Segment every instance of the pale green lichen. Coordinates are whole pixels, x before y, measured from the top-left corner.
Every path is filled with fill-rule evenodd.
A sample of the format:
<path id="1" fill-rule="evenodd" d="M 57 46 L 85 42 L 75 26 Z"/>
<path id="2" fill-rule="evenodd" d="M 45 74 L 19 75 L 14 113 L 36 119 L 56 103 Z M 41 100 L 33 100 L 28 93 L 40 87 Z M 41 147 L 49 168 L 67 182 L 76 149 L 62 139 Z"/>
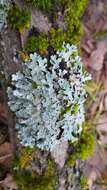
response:
<path id="1" fill-rule="evenodd" d="M 0 0 L 0 31 L 1 31 L 3 27 L 4 27 L 7 22 L 7 16 L 10 4 L 10 0 Z"/>
<path id="2" fill-rule="evenodd" d="M 9 105 L 12 111 L 15 112 L 17 119 L 16 129 L 18 130 L 18 136 L 22 145 L 32 147 L 36 144 L 39 148 L 48 150 L 52 150 L 55 146 L 57 144 L 64 141 L 69 140 L 73 142 L 77 140 L 79 135 L 82 130 L 82 124 L 84 121 L 84 105 L 86 94 L 84 86 L 85 82 L 91 78 L 89 74 L 84 70 L 80 57 L 78 55 L 78 51 L 76 46 L 67 44 L 68 45 L 63 45 L 62 51 L 58 51 L 56 54 L 51 56 L 50 60 L 48 60 L 35 53 L 30 55 L 30 60 L 23 63 L 23 71 L 12 75 L 12 87 L 8 88 Z"/>

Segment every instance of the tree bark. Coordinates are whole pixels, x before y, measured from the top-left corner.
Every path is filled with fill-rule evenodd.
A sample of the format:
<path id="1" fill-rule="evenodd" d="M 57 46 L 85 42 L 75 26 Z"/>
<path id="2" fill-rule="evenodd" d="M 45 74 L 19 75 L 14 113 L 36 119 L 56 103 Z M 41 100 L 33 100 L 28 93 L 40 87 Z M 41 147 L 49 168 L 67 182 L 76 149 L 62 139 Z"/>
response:
<path id="1" fill-rule="evenodd" d="M 9 132 L 11 145 L 12 145 L 13 156 L 14 156 L 18 153 L 17 149 L 18 149 L 17 145 L 15 131 L 15 118 L 11 111 L 10 110 L 8 106 L 7 88 L 8 87 L 10 83 L 11 75 L 16 72 L 16 71 L 21 69 L 21 64 L 18 58 L 18 52 L 20 52 L 21 48 L 20 36 L 18 32 L 16 31 L 11 30 L 10 28 L 5 28 L 7 29 L 2 30 L 0 34 L 0 81 L 3 92 L 4 99 L 6 108 L 7 116 L 7 124 Z"/>

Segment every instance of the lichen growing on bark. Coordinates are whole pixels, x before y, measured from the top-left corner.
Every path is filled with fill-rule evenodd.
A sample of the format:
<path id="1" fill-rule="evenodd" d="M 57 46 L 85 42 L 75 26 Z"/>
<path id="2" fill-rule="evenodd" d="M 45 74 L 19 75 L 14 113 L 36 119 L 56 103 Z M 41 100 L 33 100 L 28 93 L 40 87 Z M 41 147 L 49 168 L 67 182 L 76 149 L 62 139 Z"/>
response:
<path id="1" fill-rule="evenodd" d="M 32 147 L 36 144 L 39 148 L 47 150 L 52 150 L 57 143 L 63 142 L 67 140 L 76 141 L 81 133 L 82 129 L 82 124 L 84 121 L 84 105 L 86 94 L 85 87 L 84 89 L 85 82 L 91 78 L 89 74 L 84 70 L 80 57 L 78 55 L 78 51 L 76 46 L 67 44 L 63 46 L 62 52 L 58 50 L 56 54 L 51 56 L 50 61 L 42 57 L 36 53 L 30 55 L 30 60 L 22 64 L 23 68 L 22 72 L 18 72 L 12 76 L 12 87 L 8 88 L 9 105 L 11 110 L 14 112 L 17 118 L 16 128 L 18 131 L 18 136 L 22 145 Z"/>

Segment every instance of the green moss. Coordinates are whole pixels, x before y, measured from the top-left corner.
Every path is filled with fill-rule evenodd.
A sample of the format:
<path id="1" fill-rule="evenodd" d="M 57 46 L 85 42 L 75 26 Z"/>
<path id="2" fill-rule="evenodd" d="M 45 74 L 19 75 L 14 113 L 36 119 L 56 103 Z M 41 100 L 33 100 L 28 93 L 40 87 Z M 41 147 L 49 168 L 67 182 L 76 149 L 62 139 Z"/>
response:
<path id="1" fill-rule="evenodd" d="M 89 155 L 90 157 L 93 153 L 94 145 L 94 132 L 83 129 L 83 130 L 80 140 L 73 145 L 72 144 L 69 146 L 73 146 L 74 151 L 72 152 L 74 153 L 70 154 L 68 159 L 66 163 L 67 166 L 69 167 L 73 166 L 76 160 L 77 159 L 86 160 Z"/>
<path id="2" fill-rule="evenodd" d="M 67 108 L 62 108 L 61 111 L 60 118 L 63 118 L 65 114 L 70 112 L 71 110 L 71 105 L 69 106 L 65 107 Z"/>
<path id="3" fill-rule="evenodd" d="M 64 0 L 60 0 L 60 4 L 63 6 L 66 11 L 66 14 L 64 18 L 65 23 L 67 28 L 65 33 L 66 35 L 65 41 L 72 44 L 72 43 L 75 44 L 79 44 L 82 36 L 83 36 L 83 28 L 81 23 L 81 19 L 82 17 L 88 2 L 88 0 L 67 0 L 69 1 Z"/>
<path id="4" fill-rule="evenodd" d="M 63 22 L 64 22 L 66 27 L 66 31 L 62 31 L 64 30 L 61 28 L 56 28 L 58 29 L 52 28 L 50 31 L 50 43 L 54 48 L 56 50 L 60 49 L 62 45 L 63 41 L 64 42 L 72 44 L 79 44 L 82 36 L 83 36 L 83 29 L 80 19 L 81 21 L 81 17 L 84 12 L 86 5 L 87 0 L 80 1 L 74 2 L 68 0 L 66 3 L 66 0 L 60 0 L 61 5 L 63 6 L 66 11 L 66 13 Z M 80 5 L 82 6 L 79 6 Z"/>
<path id="5" fill-rule="evenodd" d="M 53 0 L 24 0 L 28 3 L 32 3 L 30 4 L 34 5 L 39 8 L 43 10 L 48 10 L 49 9 L 50 10 L 51 9 L 53 4 Z"/>
<path id="6" fill-rule="evenodd" d="M 36 89 L 38 85 L 37 84 L 37 83 L 33 81 L 32 84 L 32 89 Z"/>
<path id="7" fill-rule="evenodd" d="M 84 11 L 85 10 L 88 3 L 88 0 L 77 0 L 73 1 L 74 3 L 74 10 L 76 14 L 76 16 L 81 17 L 83 15 Z"/>
<path id="8" fill-rule="evenodd" d="M 72 114 L 76 115 L 78 111 L 78 104 L 75 103 L 73 106 L 73 108 L 71 114 Z"/>
<path id="9" fill-rule="evenodd" d="M 40 34 L 39 36 L 35 36 L 29 37 L 25 45 L 25 51 L 30 52 L 28 53 L 32 52 L 32 53 L 38 50 L 38 51 L 42 52 L 42 53 L 46 51 L 48 46 L 48 42 L 47 38 L 45 34 Z"/>
<path id="10" fill-rule="evenodd" d="M 34 151 L 36 151 L 36 149 L 28 147 L 23 147 L 21 150 L 21 154 L 19 158 L 19 164 L 18 164 L 21 168 L 25 168 L 29 166 L 30 166 L 30 160 L 32 160 L 32 156 Z"/>
<path id="11" fill-rule="evenodd" d="M 66 26 L 66 30 L 64 34 L 64 39 L 65 39 L 64 41 L 71 44 L 79 44 L 82 36 L 83 36 L 83 28 L 81 22 L 81 18 L 83 14 L 87 4 L 88 0 L 77 0 L 73 1 L 69 0 L 68 1 L 64 0 L 60 0 L 61 5 L 63 6 L 66 11 L 65 18 L 64 16 L 64 21 Z"/>
<path id="12" fill-rule="evenodd" d="M 49 33 L 50 38 L 49 42 L 52 47 L 56 50 L 61 49 L 62 45 L 65 40 L 66 35 L 65 34 L 61 28 L 56 28 L 58 29 L 51 28 L 50 32 Z"/>
<path id="13" fill-rule="evenodd" d="M 88 182 L 86 177 L 82 175 L 81 174 L 80 180 L 80 184 L 81 190 L 89 190 Z"/>
<path id="14" fill-rule="evenodd" d="M 87 4 L 88 0 L 75 0 L 77 1 L 71 0 L 61 0 L 57 1 L 49 0 L 27 0 L 25 1 L 30 3 L 30 2 L 34 4 L 41 9 L 46 10 L 46 14 L 47 12 L 47 10 L 50 9 L 50 15 L 49 19 L 53 18 L 52 19 L 52 27 L 47 35 L 40 34 L 38 37 L 33 36 L 29 38 L 25 47 L 25 50 L 28 52 L 33 52 L 38 50 L 42 51 L 42 52 L 46 50 L 48 46 L 49 46 L 53 47 L 56 51 L 62 48 L 63 41 L 64 42 L 72 44 L 79 44 L 84 32 L 83 33 L 83 28 L 81 23 L 81 19 Z M 65 17 L 64 15 L 63 21 L 62 21 L 65 26 L 63 29 L 63 27 L 55 26 L 55 24 L 53 24 L 58 22 L 56 21 L 58 17 L 57 9 L 61 11 L 63 10 Z M 51 7 L 52 9 L 49 8 Z"/>
<path id="15" fill-rule="evenodd" d="M 81 137 L 80 145 L 78 147 L 78 156 L 79 156 L 81 160 L 85 160 L 87 157 L 92 155 L 94 146 L 94 135 L 95 134 L 86 132 L 82 134 L 82 139 Z"/>
<path id="16" fill-rule="evenodd" d="M 30 16 L 31 16 L 29 11 L 28 10 L 24 8 L 25 9 L 21 9 L 16 5 L 14 6 L 13 6 L 9 9 L 8 16 L 8 20 L 10 25 L 12 29 L 17 29 L 21 32 L 25 29 L 23 28 L 28 28 L 29 26 L 30 20 Z"/>
<path id="17" fill-rule="evenodd" d="M 72 111 L 71 110 L 71 105 L 61 109 L 60 119 L 61 118 L 63 118 L 65 114 L 70 112 L 72 115 L 76 115 L 78 110 L 78 104 L 75 103 L 73 106 Z"/>
<path id="18" fill-rule="evenodd" d="M 77 16 L 75 12 L 74 11 L 72 6 L 69 6 L 71 7 L 67 10 L 64 20 L 65 22 L 67 27 L 66 34 L 66 42 L 75 44 L 79 44 L 82 36 L 83 34 L 83 30 L 80 20 Z"/>
<path id="19" fill-rule="evenodd" d="M 35 173 L 30 173 L 27 171 L 21 170 L 21 168 L 14 172 L 14 178 L 17 184 L 21 190 L 46 190 L 44 189 L 49 190 L 54 190 L 55 185 L 56 181 L 55 168 L 53 161 L 50 159 L 48 159 L 48 166 L 46 170 L 43 174 L 44 175 L 39 175 Z"/>
<path id="20" fill-rule="evenodd" d="M 103 37 L 107 37 L 107 29 L 102 31 L 97 32 L 94 34 L 94 38 L 97 39 Z"/>

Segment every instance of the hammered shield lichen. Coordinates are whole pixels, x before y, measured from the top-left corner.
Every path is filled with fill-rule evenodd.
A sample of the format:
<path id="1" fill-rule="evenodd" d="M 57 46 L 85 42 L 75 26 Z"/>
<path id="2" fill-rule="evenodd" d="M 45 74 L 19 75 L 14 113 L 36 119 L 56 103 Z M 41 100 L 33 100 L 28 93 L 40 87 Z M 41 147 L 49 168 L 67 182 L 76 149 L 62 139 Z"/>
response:
<path id="1" fill-rule="evenodd" d="M 78 137 L 82 130 L 82 124 L 84 120 L 84 105 L 86 94 L 84 86 L 85 82 L 91 78 L 89 74 L 84 70 L 80 57 L 78 55 L 78 51 L 76 46 L 67 44 L 64 44 L 62 50 L 63 51 L 57 51 L 56 54 L 51 56 L 49 61 L 47 58 L 43 58 L 36 53 L 30 55 L 30 60 L 26 61 L 22 64 L 23 70 L 16 73 L 12 75 L 12 86 L 8 88 L 9 105 L 11 110 L 15 113 L 17 120 L 16 128 L 18 131 L 18 136 L 22 145 L 27 146 L 33 147 L 35 145 L 42 149 L 51 150 L 53 149 L 55 145 L 63 141 L 70 140 L 73 142 L 78 139 Z"/>

